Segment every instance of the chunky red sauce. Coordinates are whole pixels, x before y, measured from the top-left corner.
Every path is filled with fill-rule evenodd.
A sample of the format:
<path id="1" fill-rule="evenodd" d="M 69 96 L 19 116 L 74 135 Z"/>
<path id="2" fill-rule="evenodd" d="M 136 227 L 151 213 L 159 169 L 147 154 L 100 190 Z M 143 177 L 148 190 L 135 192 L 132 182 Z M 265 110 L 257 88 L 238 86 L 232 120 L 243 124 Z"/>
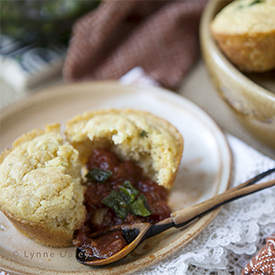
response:
<path id="1" fill-rule="evenodd" d="M 85 224 L 81 228 L 75 232 L 75 236 L 74 245 L 84 250 L 86 255 L 100 259 L 107 258 L 121 250 L 127 244 L 120 231 L 115 231 L 104 235 L 96 239 L 89 236 L 96 232 L 100 232 L 105 230 L 112 226 L 122 224 L 130 224 L 142 222 L 156 223 L 170 216 L 171 211 L 167 203 L 167 197 L 168 193 L 166 189 L 143 175 L 141 168 L 130 161 L 120 161 L 113 152 L 102 149 L 95 149 L 87 163 L 86 166 L 89 171 L 97 168 L 109 171 L 113 174 L 103 183 L 94 181 L 87 179 L 87 190 L 85 196 L 85 204 L 87 211 L 87 216 Z M 129 213 L 125 219 L 120 218 L 113 210 L 102 203 L 102 200 L 108 196 L 112 190 L 118 191 L 120 186 L 126 181 L 130 181 L 133 187 L 145 196 L 152 215 L 146 217 L 138 216 Z"/>

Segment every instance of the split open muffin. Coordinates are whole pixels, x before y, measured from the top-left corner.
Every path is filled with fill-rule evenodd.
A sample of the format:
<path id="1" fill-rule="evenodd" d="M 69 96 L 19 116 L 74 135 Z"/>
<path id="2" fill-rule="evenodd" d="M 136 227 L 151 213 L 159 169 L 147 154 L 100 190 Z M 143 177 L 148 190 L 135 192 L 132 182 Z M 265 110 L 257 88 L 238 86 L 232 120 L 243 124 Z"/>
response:
<path id="1" fill-rule="evenodd" d="M 24 135 L 15 141 L 12 148 L 3 152 L 0 161 L 0 209 L 22 233 L 42 244 L 52 246 L 71 246 L 74 237 L 74 245 L 81 246 L 81 241 L 85 243 L 93 232 L 115 224 L 128 223 L 134 223 L 138 221 L 157 222 L 170 214 L 167 204 L 168 189 L 172 187 L 181 158 L 183 149 L 183 141 L 182 137 L 175 127 L 163 119 L 146 112 L 133 110 L 119 110 L 110 109 L 84 113 L 66 122 L 66 142 L 62 137 L 58 124 L 48 125 L 45 130 L 35 130 Z M 117 202 L 120 207 L 123 211 L 118 211 Z"/>

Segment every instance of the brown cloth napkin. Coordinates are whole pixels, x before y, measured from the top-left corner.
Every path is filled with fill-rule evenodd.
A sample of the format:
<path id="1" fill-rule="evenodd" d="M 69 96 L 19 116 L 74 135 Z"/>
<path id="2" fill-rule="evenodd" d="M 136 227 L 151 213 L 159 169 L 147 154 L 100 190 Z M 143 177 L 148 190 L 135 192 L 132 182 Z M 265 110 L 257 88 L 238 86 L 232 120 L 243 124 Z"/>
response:
<path id="1" fill-rule="evenodd" d="M 263 247 L 259 253 L 250 261 L 242 272 L 243 275 L 274 275 L 275 273 L 275 235 L 270 236 L 272 237 L 267 238 L 265 247 Z"/>
<path id="2" fill-rule="evenodd" d="M 160 1 L 154 0 L 149 1 L 143 0 L 108 0 L 101 3 L 99 7 L 78 20 L 73 27 L 73 32 L 63 70 L 64 79 L 68 81 L 118 79 L 134 67 L 139 66 L 143 68 L 148 75 L 165 87 L 173 89 L 178 87 L 182 79 L 195 61 L 199 53 L 198 32 L 200 16 L 206 1 L 202 0 L 164 0 Z"/>

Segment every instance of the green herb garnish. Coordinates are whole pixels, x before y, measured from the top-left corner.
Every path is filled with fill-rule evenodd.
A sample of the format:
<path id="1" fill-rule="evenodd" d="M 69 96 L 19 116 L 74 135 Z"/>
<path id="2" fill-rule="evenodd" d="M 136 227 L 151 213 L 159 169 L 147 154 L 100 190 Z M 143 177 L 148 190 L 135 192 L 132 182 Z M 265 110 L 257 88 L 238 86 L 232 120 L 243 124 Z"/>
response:
<path id="1" fill-rule="evenodd" d="M 250 6 L 257 4 L 262 3 L 265 1 L 263 0 L 255 0 L 248 5 Z"/>
<path id="2" fill-rule="evenodd" d="M 105 170 L 96 168 L 88 172 L 85 177 L 91 180 L 96 181 L 102 183 L 104 183 L 112 174 L 112 172 L 108 170 Z"/>
<path id="3" fill-rule="evenodd" d="M 241 9 L 246 7 L 250 7 L 256 4 L 264 3 L 266 1 L 264 0 L 255 0 L 253 1 L 247 5 L 245 5 L 242 3 L 241 3 L 235 8 L 237 9 Z"/>
<path id="4" fill-rule="evenodd" d="M 119 192 L 124 199 L 128 204 L 134 202 L 139 193 L 139 191 L 133 188 L 132 183 L 131 185 L 130 181 L 125 181 L 124 184 L 119 187 Z"/>
<path id="5" fill-rule="evenodd" d="M 118 192 L 113 191 L 106 197 L 102 201 L 102 203 L 113 210 L 120 218 L 125 219 L 129 213 L 139 216 L 145 217 L 151 215 L 151 211 L 150 210 L 145 196 L 137 190 L 133 188 L 132 184 L 128 181 L 125 181 L 123 185 L 120 186 Z"/>
<path id="6" fill-rule="evenodd" d="M 145 194 L 141 194 L 134 202 L 130 204 L 130 212 L 135 215 L 140 216 L 146 217 L 147 216 L 151 215 L 147 201 L 145 196 L 143 195 Z"/>
<path id="7" fill-rule="evenodd" d="M 148 133 L 144 130 L 140 133 L 140 137 L 148 137 Z"/>
<path id="8" fill-rule="evenodd" d="M 102 203 L 107 206 L 114 210 L 114 211 L 120 218 L 125 219 L 127 216 L 129 212 L 129 207 L 122 197 L 119 193 L 119 192 L 112 191 L 109 195 L 102 200 Z"/>

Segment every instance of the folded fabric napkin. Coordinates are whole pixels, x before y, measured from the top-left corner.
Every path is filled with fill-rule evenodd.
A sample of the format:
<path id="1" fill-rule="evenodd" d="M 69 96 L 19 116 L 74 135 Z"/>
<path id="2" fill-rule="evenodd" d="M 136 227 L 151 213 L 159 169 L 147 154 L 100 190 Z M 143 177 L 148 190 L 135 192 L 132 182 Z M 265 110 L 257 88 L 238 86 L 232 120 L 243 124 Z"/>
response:
<path id="1" fill-rule="evenodd" d="M 267 238 L 265 247 L 263 247 L 257 255 L 250 261 L 242 272 L 243 275 L 255 275 L 259 274 L 268 275 L 274 275 L 275 273 L 275 234 Z"/>
<path id="2" fill-rule="evenodd" d="M 147 74 L 167 88 L 174 89 L 178 87 L 183 77 L 189 70 L 199 54 L 198 30 L 200 15 L 207 0 L 164 0 L 158 1 L 134 0 L 128 1 L 108 0 L 102 2 L 98 8 L 78 20 L 74 26 L 73 32 L 63 70 L 64 79 L 68 81 L 118 79 L 134 67 L 141 66 Z"/>

